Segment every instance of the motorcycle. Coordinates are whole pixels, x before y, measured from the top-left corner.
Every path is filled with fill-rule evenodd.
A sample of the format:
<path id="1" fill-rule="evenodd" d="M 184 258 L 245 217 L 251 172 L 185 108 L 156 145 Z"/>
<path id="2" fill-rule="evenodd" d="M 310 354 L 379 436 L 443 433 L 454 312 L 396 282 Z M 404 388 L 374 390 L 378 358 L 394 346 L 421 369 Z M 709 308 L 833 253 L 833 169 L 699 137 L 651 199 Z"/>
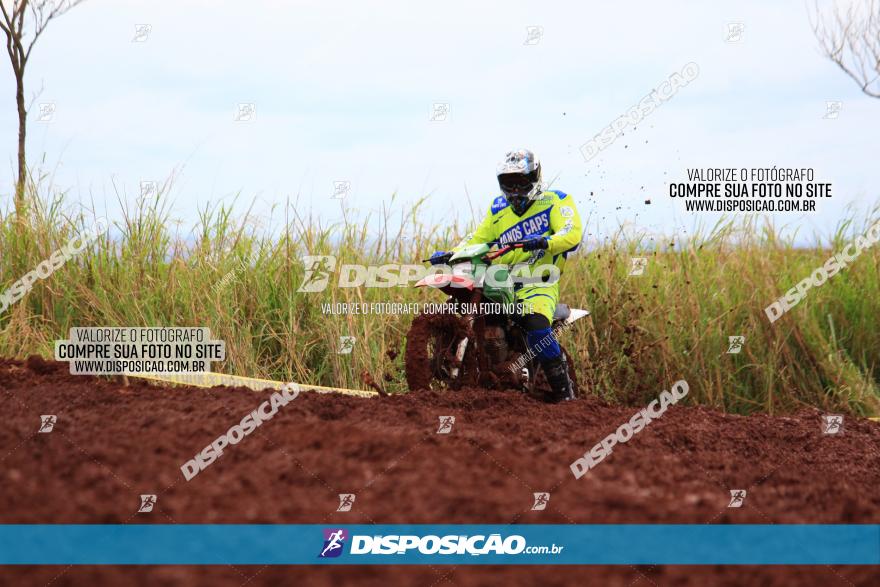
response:
<path id="1" fill-rule="evenodd" d="M 549 387 L 535 352 L 529 350 L 525 330 L 516 322 L 517 312 L 514 294 L 516 288 L 508 266 L 491 263 L 508 252 L 523 246 L 522 241 L 503 244 L 493 242 L 466 246 L 455 253 L 447 262 L 453 271 L 429 275 L 418 281 L 414 287 L 429 287 L 437 289 L 448 296 L 439 312 L 419 314 L 413 321 L 407 336 L 405 352 L 405 367 L 407 383 L 411 391 L 431 389 L 438 390 L 477 387 L 491 389 L 513 389 L 541 399 Z M 570 308 L 565 303 L 557 303 L 551 326 L 556 333 L 589 314 L 588 310 Z M 569 376 L 576 396 L 578 388 L 572 356 L 563 348 L 569 368 Z"/>

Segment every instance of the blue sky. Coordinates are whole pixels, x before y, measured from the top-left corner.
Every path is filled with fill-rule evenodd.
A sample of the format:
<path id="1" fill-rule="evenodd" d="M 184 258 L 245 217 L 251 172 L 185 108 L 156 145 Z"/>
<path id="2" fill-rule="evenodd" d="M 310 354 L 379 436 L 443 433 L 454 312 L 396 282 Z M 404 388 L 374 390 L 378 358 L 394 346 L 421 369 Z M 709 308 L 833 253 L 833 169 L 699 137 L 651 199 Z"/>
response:
<path id="1" fill-rule="evenodd" d="M 279 2 L 89 0 L 52 24 L 35 50 L 27 78 L 29 94 L 43 86 L 36 103 L 54 103 L 52 122 L 38 122 L 39 105 L 31 110 L 28 145 L 31 164 L 44 156 L 56 184 L 77 201 L 95 202 L 113 218 L 119 213 L 117 195 L 133 203 L 142 181 L 161 180 L 180 170 L 172 195 L 175 216 L 190 224 L 201 206 L 238 197 L 243 206 L 256 197 L 260 215 L 289 198 L 327 221 L 340 218 L 342 205 L 362 211 L 380 210 L 396 191 L 400 203 L 430 195 L 426 221 L 470 215 L 466 192 L 481 212 L 497 192 L 494 166 L 508 148 L 531 147 L 543 160 L 546 178 L 558 177 L 553 186 L 574 195 L 583 215 L 591 214 L 590 234 L 606 235 L 621 223 L 670 234 L 712 218 L 689 213 L 666 195 L 665 182 L 685 178 L 687 167 L 814 167 L 817 179 L 833 183 L 833 199 L 821 202 L 816 215 L 777 215 L 779 221 L 807 232 L 828 232 L 851 203 L 866 209 L 877 200 L 876 157 L 880 135 L 880 100 L 868 98 L 819 52 L 803 1 L 621 3 L 521 2 Z M 689 61 L 699 64 L 700 76 L 589 163 L 578 148 Z M 0 63 L 0 124 L 5 165 L 0 166 L 0 204 L 8 205 L 15 153 L 14 87 L 9 63 Z M 238 103 L 254 103 L 257 117 L 248 123 L 234 121 Z M 335 181 L 351 181 L 351 191 L 344 201 L 331 199 Z M 726 42 L 728 23 L 743 23 L 742 41 Z M 450 104 L 446 121 L 429 120 L 434 103 Z M 838 119 L 823 119 L 829 99 L 843 102 Z M 525 44 L 528 26 L 543 26 L 543 35 L 536 44 Z M 137 23 L 151 27 L 143 42 L 133 42 Z"/>

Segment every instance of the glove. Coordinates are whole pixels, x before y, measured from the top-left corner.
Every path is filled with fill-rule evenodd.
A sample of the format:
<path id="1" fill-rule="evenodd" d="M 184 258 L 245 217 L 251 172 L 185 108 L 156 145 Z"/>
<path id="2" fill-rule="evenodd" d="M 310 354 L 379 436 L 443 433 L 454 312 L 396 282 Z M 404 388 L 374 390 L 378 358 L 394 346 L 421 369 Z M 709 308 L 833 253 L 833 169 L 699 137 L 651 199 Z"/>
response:
<path id="1" fill-rule="evenodd" d="M 431 255 L 428 262 L 432 265 L 438 265 L 447 264 L 453 255 L 453 252 L 437 251 Z"/>
<path id="2" fill-rule="evenodd" d="M 522 251 L 532 251 L 540 249 L 547 249 L 549 245 L 547 238 L 542 236 L 539 236 L 523 241 Z"/>

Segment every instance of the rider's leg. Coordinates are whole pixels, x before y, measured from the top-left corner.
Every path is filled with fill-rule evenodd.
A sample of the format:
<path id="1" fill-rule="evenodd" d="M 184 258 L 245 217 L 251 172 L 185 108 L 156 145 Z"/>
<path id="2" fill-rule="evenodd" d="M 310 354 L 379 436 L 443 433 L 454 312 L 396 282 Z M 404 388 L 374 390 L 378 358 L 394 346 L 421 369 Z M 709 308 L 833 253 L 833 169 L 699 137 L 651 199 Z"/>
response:
<path id="1" fill-rule="evenodd" d="M 550 394 L 545 394 L 545 401 L 552 402 L 566 401 L 574 398 L 572 385 L 568 375 L 568 367 L 566 359 L 551 328 L 552 318 L 558 298 L 558 286 L 531 287 L 525 287 L 517 292 L 516 298 L 524 307 L 519 323 L 525 329 L 529 348 L 536 356 L 543 369 L 551 389 Z"/>

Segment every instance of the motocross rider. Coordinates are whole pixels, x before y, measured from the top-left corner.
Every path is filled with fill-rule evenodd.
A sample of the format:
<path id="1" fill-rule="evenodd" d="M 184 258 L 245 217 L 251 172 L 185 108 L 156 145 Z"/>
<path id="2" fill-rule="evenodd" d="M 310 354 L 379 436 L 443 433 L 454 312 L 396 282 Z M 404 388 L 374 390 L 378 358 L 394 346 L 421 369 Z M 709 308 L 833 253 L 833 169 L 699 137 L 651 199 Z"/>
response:
<path id="1" fill-rule="evenodd" d="M 518 149 L 507 153 L 495 172 L 503 195 L 495 198 L 481 224 L 450 252 L 438 251 L 431 256 L 430 262 L 435 265 L 448 263 L 453 252 L 466 245 L 495 242 L 501 246 L 512 243 L 522 243 L 522 248 L 515 248 L 498 258 L 498 262 L 510 265 L 529 264 L 534 274 L 539 265 L 553 264 L 558 270 L 558 275 L 562 273 L 567 255 L 579 246 L 582 236 L 582 224 L 573 198 L 562 191 L 543 191 L 540 162 L 530 150 Z M 566 359 L 551 329 L 552 320 L 559 297 L 559 279 L 552 279 L 548 282 L 526 283 L 515 279 L 515 301 L 524 308 L 517 321 L 526 332 L 529 347 L 535 353 L 552 390 L 544 399 L 553 403 L 574 399 Z"/>

